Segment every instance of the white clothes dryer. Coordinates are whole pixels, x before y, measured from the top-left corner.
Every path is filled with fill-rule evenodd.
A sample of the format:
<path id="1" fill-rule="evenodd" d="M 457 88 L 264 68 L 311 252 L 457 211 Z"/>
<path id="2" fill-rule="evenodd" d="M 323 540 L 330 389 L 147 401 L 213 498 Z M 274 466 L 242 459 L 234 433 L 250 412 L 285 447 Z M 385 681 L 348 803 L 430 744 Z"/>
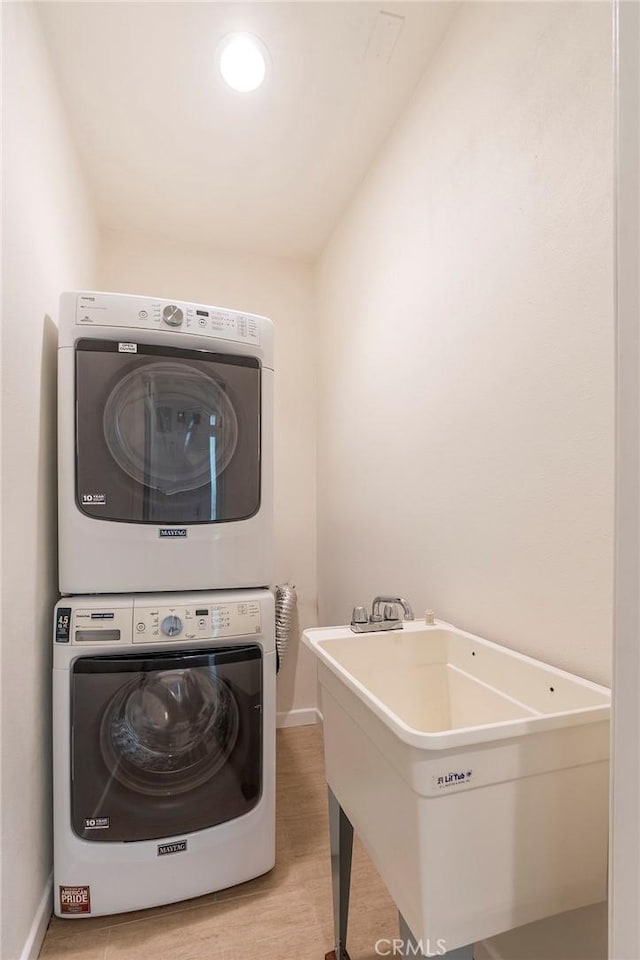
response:
<path id="1" fill-rule="evenodd" d="M 271 320 L 215 307 L 119 294 L 79 292 L 61 294 L 58 362 L 59 532 L 60 591 L 64 594 L 213 589 L 266 586 L 272 582 L 273 483 L 272 479 L 273 415 L 273 349 Z"/>
<path id="2" fill-rule="evenodd" d="M 274 599 L 269 591 L 62 598 L 55 609 L 53 689 L 54 825 L 54 913 L 71 919 L 136 910 L 198 896 L 246 881 L 270 870 L 275 862 L 275 684 Z"/>

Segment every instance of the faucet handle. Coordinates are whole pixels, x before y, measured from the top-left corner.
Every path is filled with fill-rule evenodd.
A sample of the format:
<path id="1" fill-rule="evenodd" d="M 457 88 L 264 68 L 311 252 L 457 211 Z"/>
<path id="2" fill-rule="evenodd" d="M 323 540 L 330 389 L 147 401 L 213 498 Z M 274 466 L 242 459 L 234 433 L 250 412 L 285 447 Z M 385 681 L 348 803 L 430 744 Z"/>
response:
<path id="1" fill-rule="evenodd" d="M 352 615 L 352 624 L 364 624 L 368 623 L 369 619 L 366 609 L 362 606 L 357 606 L 353 608 Z"/>
<path id="2" fill-rule="evenodd" d="M 394 604 L 388 603 L 384 605 L 383 612 L 383 619 L 386 621 L 395 620 L 399 619 L 398 618 L 397 612 Z"/>

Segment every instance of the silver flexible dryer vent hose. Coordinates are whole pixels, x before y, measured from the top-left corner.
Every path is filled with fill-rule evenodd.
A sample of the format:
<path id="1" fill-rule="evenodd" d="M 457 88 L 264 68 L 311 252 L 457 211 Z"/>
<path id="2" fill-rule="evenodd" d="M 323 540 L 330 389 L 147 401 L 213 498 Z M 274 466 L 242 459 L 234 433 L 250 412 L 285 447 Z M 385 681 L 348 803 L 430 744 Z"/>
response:
<path id="1" fill-rule="evenodd" d="M 277 654 L 277 669 L 279 670 L 285 658 L 291 633 L 293 618 L 297 600 L 295 586 L 287 583 L 276 586 L 275 591 L 276 650 Z"/>

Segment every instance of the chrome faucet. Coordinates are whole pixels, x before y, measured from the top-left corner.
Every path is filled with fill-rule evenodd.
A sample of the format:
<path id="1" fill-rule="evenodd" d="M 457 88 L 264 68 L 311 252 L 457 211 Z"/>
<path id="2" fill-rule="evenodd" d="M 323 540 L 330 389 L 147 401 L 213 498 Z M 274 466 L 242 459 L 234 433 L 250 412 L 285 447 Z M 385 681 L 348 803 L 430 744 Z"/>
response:
<path id="1" fill-rule="evenodd" d="M 360 606 L 353 609 L 351 625 L 351 631 L 358 633 L 383 631 L 403 629 L 403 620 L 414 620 L 412 608 L 408 601 L 400 597 L 384 596 L 378 596 L 373 600 L 371 615 L 367 614 L 366 608 Z M 402 614 L 398 616 L 398 607 L 402 608 Z M 382 604 L 382 613 L 379 611 Z"/>
<path id="2" fill-rule="evenodd" d="M 378 596 L 373 600 L 372 607 L 371 619 L 375 621 L 380 618 L 380 605 L 383 604 L 387 605 L 391 604 L 402 607 L 404 617 L 399 618 L 409 621 L 414 620 L 414 615 L 410 603 L 406 600 L 400 597 Z M 384 612 L 386 615 L 386 607 Z"/>

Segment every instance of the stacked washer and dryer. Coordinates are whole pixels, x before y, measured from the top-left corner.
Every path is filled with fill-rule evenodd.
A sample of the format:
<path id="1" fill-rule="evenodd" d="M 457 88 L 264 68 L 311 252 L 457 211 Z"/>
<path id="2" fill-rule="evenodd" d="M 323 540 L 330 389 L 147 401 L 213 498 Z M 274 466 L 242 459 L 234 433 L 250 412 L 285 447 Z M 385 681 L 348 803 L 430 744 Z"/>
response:
<path id="1" fill-rule="evenodd" d="M 144 908 L 197 896 L 246 881 L 271 869 L 275 861 L 275 648 L 272 582 L 272 513 L 273 347 L 271 322 L 265 318 L 207 306 L 124 295 L 82 292 L 62 294 L 59 325 L 59 569 L 61 598 L 55 610 L 53 689 L 54 755 L 54 852 L 55 914 L 77 918 Z"/>

